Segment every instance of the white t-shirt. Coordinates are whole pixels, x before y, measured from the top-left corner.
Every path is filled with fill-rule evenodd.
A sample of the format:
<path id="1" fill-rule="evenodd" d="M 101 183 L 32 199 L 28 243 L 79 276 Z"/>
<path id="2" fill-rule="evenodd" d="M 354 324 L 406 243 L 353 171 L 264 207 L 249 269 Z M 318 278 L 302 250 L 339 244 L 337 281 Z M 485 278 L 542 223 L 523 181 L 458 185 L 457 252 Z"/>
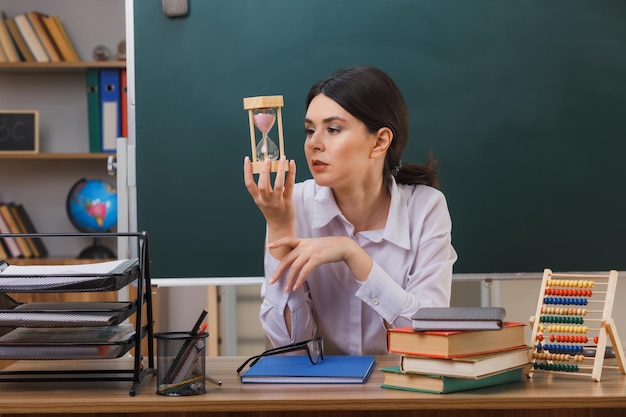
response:
<path id="1" fill-rule="evenodd" d="M 387 353 L 385 320 L 392 327 L 410 326 L 410 316 L 420 307 L 449 306 L 453 264 L 458 257 L 451 243 L 451 221 L 445 197 L 439 190 L 423 185 L 397 185 L 394 178 L 390 186 L 391 200 L 389 214 L 384 229 L 354 233 L 354 228 L 341 213 L 329 188 L 316 185 L 313 179 L 295 185 L 293 198 L 296 214 L 296 236 L 303 238 L 334 236 L 345 236 L 354 240 L 373 258 L 373 267 L 366 281 L 362 283 L 356 280 L 344 262 L 321 265 L 312 272 L 303 286 L 295 292 L 283 293 L 284 275 L 273 285 L 266 284 L 279 262 L 265 251 L 265 282 L 261 293 L 263 300 L 260 317 L 265 333 L 274 347 L 310 339 L 318 335 L 324 336 L 324 353 L 358 355 Z M 284 311 L 286 304 L 291 309 L 292 333 L 290 337 L 285 324 Z"/>

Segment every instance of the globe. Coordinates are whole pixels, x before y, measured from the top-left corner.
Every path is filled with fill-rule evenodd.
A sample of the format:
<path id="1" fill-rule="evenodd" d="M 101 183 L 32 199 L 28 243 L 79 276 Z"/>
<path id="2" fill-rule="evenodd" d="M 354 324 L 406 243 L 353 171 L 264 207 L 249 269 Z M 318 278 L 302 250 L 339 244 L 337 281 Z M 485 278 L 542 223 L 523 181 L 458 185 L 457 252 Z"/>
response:
<path id="1" fill-rule="evenodd" d="M 66 205 L 68 216 L 72 224 L 80 231 L 87 233 L 101 233 L 110 231 L 117 225 L 117 192 L 114 186 L 103 180 L 83 178 L 76 182 L 69 191 Z M 100 240 L 96 238 L 93 245 L 87 248 L 80 254 L 78 258 L 115 258 L 114 252 L 100 244 Z"/>

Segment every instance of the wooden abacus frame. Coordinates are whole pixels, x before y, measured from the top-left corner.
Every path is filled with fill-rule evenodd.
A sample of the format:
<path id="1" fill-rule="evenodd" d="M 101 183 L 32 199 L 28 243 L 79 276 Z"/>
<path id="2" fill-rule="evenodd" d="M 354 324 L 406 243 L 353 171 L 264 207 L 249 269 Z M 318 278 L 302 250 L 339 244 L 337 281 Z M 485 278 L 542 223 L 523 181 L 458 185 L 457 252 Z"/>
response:
<path id="1" fill-rule="evenodd" d="M 531 342 L 532 346 L 529 359 L 533 366 L 530 370 L 528 376 L 532 376 L 532 372 L 541 372 L 572 375 L 590 376 L 594 382 L 600 381 L 603 368 L 619 369 L 622 375 L 626 373 L 624 352 L 612 316 L 612 312 L 618 277 L 617 271 L 613 270 L 609 271 L 608 275 L 565 273 L 554 273 L 548 268 L 544 272 L 535 316 L 529 317 L 532 328 Z M 550 327 L 562 327 L 560 326 L 545 326 L 543 321 L 555 319 L 559 321 L 559 317 L 569 317 L 577 320 L 576 324 L 582 324 L 585 320 L 591 322 L 598 322 L 599 326 L 593 329 L 598 332 L 594 358 L 581 355 L 575 355 L 581 361 L 593 360 L 593 365 L 554 365 L 554 362 L 571 361 L 570 351 L 562 355 L 567 359 L 560 359 L 561 353 L 550 352 L 545 346 L 545 337 L 544 330 Z M 545 307 L 547 299 L 551 305 L 558 304 L 565 304 L 569 301 L 583 300 L 584 304 L 590 303 L 603 305 L 602 309 L 594 309 L 590 310 L 579 308 Z M 610 340 L 618 362 L 618 366 L 604 366 L 604 362 L 608 338 Z M 595 291 L 591 290 L 596 284 L 606 286 L 605 291 Z M 601 314 L 601 318 L 581 319 L 589 313 L 596 315 Z M 554 288 L 557 295 L 562 292 L 563 297 L 547 297 Z M 556 287 L 567 288 L 578 287 L 586 290 L 560 290 Z M 594 296 L 604 296 L 602 301 L 598 299 L 588 300 L 584 297 Z M 577 326 L 566 326 L 567 330 L 557 330 L 557 332 L 566 333 Z M 571 342 L 565 342 L 573 344 L 563 345 L 555 345 L 555 350 L 559 350 L 558 346 L 573 346 L 580 349 Z M 543 316 L 546 310 L 551 311 L 555 308 L 555 312 L 548 312 L 549 316 Z M 543 353 L 547 354 L 548 358 L 537 358 Z M 544 365 L 547 369 L 537 368 Z M 591 371 L 577 373 L 581 370 Z M 589 329 L 586 325 L 582 329 Z M 561 310 L 568 311 L 563 314 Z M 564 336 L 574 338 L 576 336 Z"/>
<path id="2" fill-rule="evenodd" d="M 253 173 L 257 174 L 260 173 L 263 162 L 258 160 L 257 155 L 255 131 L 254 119 L 253 114 L 255 109 L 265 109 L 274 108 L 276 109 L 278 133 L 279 137 L 279 158 L 284 157 L 284 145 L 282 119 L 281 109 L 284 104 L 283 95 L 277 96 L 266 96 L 248 97 L 243 99 L 244 109 L 248 110 L 249 118 L 249 124 L 252 155 L 252 163 Z M 276 172 L 278 167 L 278 161 L 272 161 L 271 166 L 271 172 Z"/>

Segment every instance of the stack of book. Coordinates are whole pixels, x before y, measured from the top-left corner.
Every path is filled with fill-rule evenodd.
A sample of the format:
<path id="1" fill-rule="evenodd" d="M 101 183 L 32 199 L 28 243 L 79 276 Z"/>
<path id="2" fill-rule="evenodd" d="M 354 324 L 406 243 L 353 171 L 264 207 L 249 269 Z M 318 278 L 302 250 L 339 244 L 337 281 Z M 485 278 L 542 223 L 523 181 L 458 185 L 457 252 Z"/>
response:
<path id="1" fill-rule="evenodd" d="M 9 18 L 4 11 L 0 11 L 0 62 L 80 62 L 76 49 L 59 17 L 55 15 L 50 16 L 36 11 L 20 14 Z"/>
<path id="2" fill-rule="evenodd" d="M 29 237 L 2 237 L 0 240 L 0 260 L 5 260 L 11 258 L 44 258 L 48 256 L 48 252 L 41 238 Z M 21 203 L 5 202 L 7 203 L 0 202 L 0 234 L 31 233 L 38 233 L 27 211 Z"/>
<path id="3" fill-rule="evenodd" d="M 388 352 L 401 354 L 399 366 L 380 368 L 384 373 L 383 388 L 439 393 L 450 393 L 520 381 L 529 362 L 529 349 L 525 342 L 524 323 L 503 321 L 504 310 L 500 308 L 471 307 L 467 308 L 421 309 L 414 318 L 412 326 L 388 330 Z"/>

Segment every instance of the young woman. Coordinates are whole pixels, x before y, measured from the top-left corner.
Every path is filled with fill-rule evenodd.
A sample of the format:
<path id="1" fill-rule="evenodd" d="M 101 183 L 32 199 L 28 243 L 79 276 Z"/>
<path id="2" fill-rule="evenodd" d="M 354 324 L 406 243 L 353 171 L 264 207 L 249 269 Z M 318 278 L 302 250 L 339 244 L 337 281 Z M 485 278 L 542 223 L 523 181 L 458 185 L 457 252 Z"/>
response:
<path id="1" fill-rule="evenodd" d="M 244 179 L 246 187 L 267 221 L 267 249 L 265 255 L 265 282 L 262 289 L 263 302 L 260 317 L 265 333 L 273 346 L 281 346 L 319 336 L 323 337 L 325 354 L 386 354 L 386 330 L 390 327 L 408 326 L 413 313 L 422 306 L 449 306 L 453 262 L 458 258 L 451 244 L 451 220 L 444 195 L 437 188 L 435 164 L 431 159 L 425 166 L 404 163 L 399 160 L 408 140 L 408 112 L 402 94 L 391 78 L 381 70 L 371 67 L 345 68 L 316 83 L 307 94 L 306 105 L 304 150 L 313 179 L 295 184 L 296 162 L 282 159 L 273 186 L 270 180 L 270 166 L 268 160 L 255 183 L 249 158 L 244 160 Z"/>

